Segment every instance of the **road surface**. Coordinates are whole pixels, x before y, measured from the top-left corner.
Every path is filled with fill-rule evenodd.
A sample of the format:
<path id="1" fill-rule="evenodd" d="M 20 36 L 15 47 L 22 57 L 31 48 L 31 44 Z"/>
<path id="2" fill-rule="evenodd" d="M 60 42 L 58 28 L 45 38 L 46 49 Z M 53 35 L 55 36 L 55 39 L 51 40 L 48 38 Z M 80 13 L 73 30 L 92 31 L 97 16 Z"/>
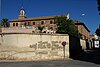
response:
<path id="1" fill-rule="evenodd" d="M 60 60 L 58 61 L 37 61 L 23 62 L 0 62 L 0 67 L 100 67 L 100 65 L 98 64 L 96 64 L 88 62 L 81 61 L 75 60 L 71 60 L 63 61 L 65 60 Z"/>

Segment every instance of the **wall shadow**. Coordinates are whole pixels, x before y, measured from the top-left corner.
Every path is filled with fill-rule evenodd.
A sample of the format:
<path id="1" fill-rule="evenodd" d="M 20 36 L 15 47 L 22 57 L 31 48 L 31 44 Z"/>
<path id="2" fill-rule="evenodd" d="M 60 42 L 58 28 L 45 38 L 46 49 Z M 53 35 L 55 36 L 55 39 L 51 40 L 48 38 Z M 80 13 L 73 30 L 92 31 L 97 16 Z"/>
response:
<path id="1" fill-rule="evenodd" d="M 74 58 L 75 57 L 83 52 L 82 50 L 82 46 L 80 44 L 80 39 L 77 37 L 70 35 L 69 36 L 69 48 L 70 58 Z"/>
<path id="2" fill-rule="evenodd" d="M 86 48 L 87 50 L 90 49 L 88 39 L 84 40 L 86 41 Z"/>
<path id="3" fill-rule="evenodd" d="M 88 49 L 84 51 L 83 49 L 82 51 L 82 46 L 80 44 L 80 39 L 76 37 L 69 35 L 69 46 L 70 58 L 75 59 L 73 60 L 78 60 L 82 61 L 89 62 L 97 64 L 100 64 L 100 48 L 98 49 L 90 49 L 89 46 L 88 40 L 86 40 L 86 49 Z"/>
<path id="4" fill-rule="evenodd" d="M 93 49 L 95 50 L 91 50 L 85 51 L 81 54 L 78 56 L 73 58 L 74 60 L 78 60 L 88 62 L 95 63 L 96 64 L 100 64 L 100 49 Z"/>

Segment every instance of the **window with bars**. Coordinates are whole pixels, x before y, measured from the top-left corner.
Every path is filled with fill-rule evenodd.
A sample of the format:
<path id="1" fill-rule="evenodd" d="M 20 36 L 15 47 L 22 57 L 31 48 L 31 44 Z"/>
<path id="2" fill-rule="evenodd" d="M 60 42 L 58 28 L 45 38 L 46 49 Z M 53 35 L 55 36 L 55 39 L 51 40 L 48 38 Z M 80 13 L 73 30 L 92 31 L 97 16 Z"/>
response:
<path id="1" fill-rule="evenodd" d="M 50 24 L 53 24 L 53 21 L 50 21 Z"/>
<path id="2" fill-rule="evenodd" d="M 16 26 L 18 26 L 18 23 L 16 23 Z"/>
<path id="3" fill-rule="evenodd" d="M 13 23 L 13 26 L 15 26 L 15 23 Z"/>
<path id="4" fill-rule="evenodd" d="M 25 26 L 28 24 L 25 22 L 24 25 Z"/>
<path id="5" fill-rule="evenodd" d="M 33 22 L 33 25 L 35 25 L 35 22 Z"/>
<path id="6" fill-rule="evenodd" d="M 41 21 L 41 25 L 45 24 L 44 23 L 44 21 Z"/>

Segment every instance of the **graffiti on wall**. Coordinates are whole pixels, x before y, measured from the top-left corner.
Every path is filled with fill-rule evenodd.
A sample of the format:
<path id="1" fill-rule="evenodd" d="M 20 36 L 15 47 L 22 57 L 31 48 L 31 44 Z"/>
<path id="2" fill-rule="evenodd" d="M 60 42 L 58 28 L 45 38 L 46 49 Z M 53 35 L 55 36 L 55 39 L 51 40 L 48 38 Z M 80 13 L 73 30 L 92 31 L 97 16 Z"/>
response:
<path id="1" fill-rule="evenodd" d="M 39 49 L 47 49 L 58 50 L 56 49 L 61 50 L 62 48 L 61 41 L 51 41 L 51 43 L 50 43 L 47 41 L 44 42 L 40 41 L 39 42 L 34 44 L 30 45 L 30 48 Z"/>

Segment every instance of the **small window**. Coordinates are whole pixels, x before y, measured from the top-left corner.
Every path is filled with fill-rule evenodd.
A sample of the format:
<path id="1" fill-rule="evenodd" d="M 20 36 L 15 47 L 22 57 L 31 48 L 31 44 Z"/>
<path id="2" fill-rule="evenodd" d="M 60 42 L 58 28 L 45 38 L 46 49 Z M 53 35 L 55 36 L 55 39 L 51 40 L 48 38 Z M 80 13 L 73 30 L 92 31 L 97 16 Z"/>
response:
<path id="1" fill-rule="evenodd" d="M 13 26 L 15 26 L 15 23 L 13 23 Z"/>
<path id="2" fill-rule="evenodd" d="M 33 22 L 33 25 L 35 25 L 35 22 Z"/>
<path id="3" fill-rule="evenodd" d="M 51 30 L 53 30 L 53 27 L 50 27 Z"/>
<path id="4" fill-rule="evenodd" d="M 56 22 L 53 23 L 56 24 Z"/>
<path id="5" fill-rule="evenodd" d="M 41 25 L 45 24 L 44 23 L 44 21 L 41 21 Z"/>
<path id="6" fill-rule="evenodd" d="M 53 21 L 50 21 L 50 24 L 53 24 Z"/>
<path id="7" fill-rule="evenodd" d="M 30 23 L 31 27 L 33 23 L 31 21 Z"/>
<path id="8" fill-rule="evenodd" d="M 16 26 L 18 26 L 18 23 L 16 23 Z"/>
<path id="9" fill-rule="evenodd" d="M 25 21 L 24 25 L 26 26 L 27 24 Z"/>
<path id="10" fill-rule="evenodd" d="M 30 22 L 28 22 L 28 25 L 30 25 Z"/>

